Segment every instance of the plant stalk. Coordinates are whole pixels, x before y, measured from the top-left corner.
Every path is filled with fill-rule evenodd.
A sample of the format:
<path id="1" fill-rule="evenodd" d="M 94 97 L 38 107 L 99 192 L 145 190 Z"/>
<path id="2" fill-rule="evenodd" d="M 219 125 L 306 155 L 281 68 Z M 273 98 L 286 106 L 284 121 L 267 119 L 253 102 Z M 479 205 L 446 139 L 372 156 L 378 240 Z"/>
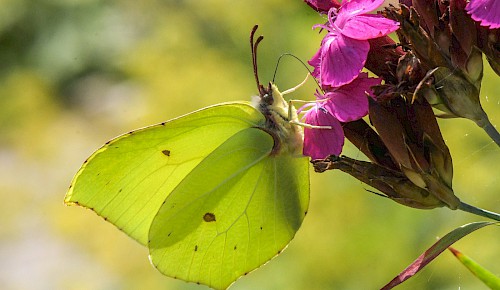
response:
<path id="1" fill-rule="evenodd" d="M 499 147 L 500 145 L 500 134 L 487 117 L 483 118 L 480 123 L 479 121 L 478 124 L 488 135 Z"/>
<path id="2" fill-rule="evenodd" d="M 496 221 L 500 221 L 500 214 L 486 210 L 472 206 L 461 201 L 457 209 L 467 212 L 480 216 L 492 219 Z"/>

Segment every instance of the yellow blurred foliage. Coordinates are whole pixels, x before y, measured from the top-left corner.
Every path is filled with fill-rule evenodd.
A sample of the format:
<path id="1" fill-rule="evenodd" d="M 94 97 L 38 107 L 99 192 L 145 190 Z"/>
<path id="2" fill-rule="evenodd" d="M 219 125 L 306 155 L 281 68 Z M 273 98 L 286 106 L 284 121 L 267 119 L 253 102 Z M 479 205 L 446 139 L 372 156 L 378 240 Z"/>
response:
<path id="1" fill-rule="evenodd" d="M 3 289 L 201 289 L 205 288 L 162 276 L 148 263 L 147 250 L 90 211 L 63 205 L 63 198 L 72 178 L 85 158 L 110 138 L 133 129 L 169 119 L 205 106 L 226 101 L 247 100 L 257 92 L 252 73 L 248 36 L 253 25 L 258 23 L 265 38 L 259 51 L 261 77 L 263 82 L 271 80 L 278 55 L 291 51 L 305 61 L 316 51 L 321 37 L 310 26 L 326 21 L 301 1 L 274 0 L 270 1 L 157 1 L 43 0 L 37 1 L 22 0 L 0 2 L 0 59 L 4 64 L 0 71 L 0 281 Z M 403 207 L 368 192 L 369 188 L 341 172 L 312 173 L 311 207 L 302 228 L 284 253 L 269 263 L 235 283 L 232 289 L 371 289 L 383 286 L 439 237 L 459 225 L 479 219 L 467 214 L 443 209 L 420 211 Z M 442 130 L 454 158 L 455 170 L 454 184 L 457 195 L 468 203 L 493 210 L 500 211 L 500 182 L 497 165 L 500 161 L 500 151 L 479 128 L 467 120 L 441 120 Z M 434 262 L 423 272 L 402 285 L 400 289 L 471 289 L 480 284 L 451 257 L 445 255 Z M 460 242 L 456 246 L 492 271 L 500 274 L 498 241 L 500 237 L 498 229 L 492 228 L 474 234 Z M 487 68 L 482 94 L 483 105 L 495 125 L 500 122 L 500 90 L 497 77 Z M 277 83 L 283 90 L 301 81 L 307 73 L 301 64 L 287 59 L 278 72 Z M 290 97 L 296 99 L 313 99 L 314 84 L 309 84 Z M 360 151 L 347 143 L 344 154 L 362 159 Z"/>

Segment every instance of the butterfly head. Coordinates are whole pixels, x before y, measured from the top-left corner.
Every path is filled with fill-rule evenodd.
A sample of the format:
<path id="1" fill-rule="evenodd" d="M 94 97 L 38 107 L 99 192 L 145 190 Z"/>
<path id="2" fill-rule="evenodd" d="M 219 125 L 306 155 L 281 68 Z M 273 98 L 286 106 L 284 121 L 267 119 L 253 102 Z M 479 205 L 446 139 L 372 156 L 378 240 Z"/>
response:
<path id="1" fill-rule="evenodd" d="M 282 154 L 284 153 L 296 155 L 302 155 L 303 137 L 303 132 L 302 128 L 291 121 L 297 121 L 297 114 L 295 108 L 289 106 L 275 84 L 269 82 L 267 86 L 262 85 L 259 80 L 257 66 L 257 49 L 258 45 L 264 36 L 259 36 L 254 42 L 254 36 L 258 27 L 256 24 L 251 33 L 250 40 L 254 74 L 259 92 L 259 96 L 253 99 L 253 106 L 258 109 L 264 116 L 266 121 L 260 128 L 273 136 L 274 141 L 273 154 Z"/>

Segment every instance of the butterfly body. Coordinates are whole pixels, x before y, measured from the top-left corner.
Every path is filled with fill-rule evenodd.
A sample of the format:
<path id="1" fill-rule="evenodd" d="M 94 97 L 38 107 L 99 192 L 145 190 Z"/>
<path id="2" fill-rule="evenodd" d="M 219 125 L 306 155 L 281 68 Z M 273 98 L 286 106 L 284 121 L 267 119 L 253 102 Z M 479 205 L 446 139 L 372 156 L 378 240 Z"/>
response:
<path id="1" fill-rule="evenodd" d="M 288 102 L 286 102 L 281 93 L 275 85 L 270 83 L 267 89 L 262 88 L 265 92 L 262 96 L 258 97 L 258 101 L 253 105 L 266 117 L 266 122 L 263 128 L 265 130 L 274 137 L 275 142 L 274 153 L 285 152 L 295 155 L 302 155 L 303 133 L 302 128 L 290 121 L 297 121 L 298 119 L 296 109 L 293 107 L 290 108 Z"/>

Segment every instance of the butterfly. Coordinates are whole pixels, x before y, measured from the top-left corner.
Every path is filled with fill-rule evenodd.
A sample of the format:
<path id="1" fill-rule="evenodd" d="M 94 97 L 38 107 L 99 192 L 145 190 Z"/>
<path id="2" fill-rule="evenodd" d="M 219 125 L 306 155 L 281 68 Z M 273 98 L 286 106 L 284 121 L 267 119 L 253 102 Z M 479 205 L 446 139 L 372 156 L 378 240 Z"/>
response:
<path id="1" fill-rule="evenodd" d="M 285 100 L 274 84 L 262 86 L 258 80 L 256 51 L 262 35 L 254 41 L 255 25 L 250 38 L 254 71 L 260 95 L 257 101 L 224 103 L 211 106 L 159 124 L 132 131 L 110 140 L 87 159 L 75 176 L 64 200 L 66 204 L 83 206 L 92 210 L 141 244 L 148 247 L 152 264 L 165 275 L 182 280 L 206 285 L 216 289 L 225 289 L 240 277 L 259 267 L 277 255 L 286 247 L 300 227 L 307 212 L 309 201 L 309 158 L 302 154 L 303 130 L 296 122 L 298 113 Z"/>

